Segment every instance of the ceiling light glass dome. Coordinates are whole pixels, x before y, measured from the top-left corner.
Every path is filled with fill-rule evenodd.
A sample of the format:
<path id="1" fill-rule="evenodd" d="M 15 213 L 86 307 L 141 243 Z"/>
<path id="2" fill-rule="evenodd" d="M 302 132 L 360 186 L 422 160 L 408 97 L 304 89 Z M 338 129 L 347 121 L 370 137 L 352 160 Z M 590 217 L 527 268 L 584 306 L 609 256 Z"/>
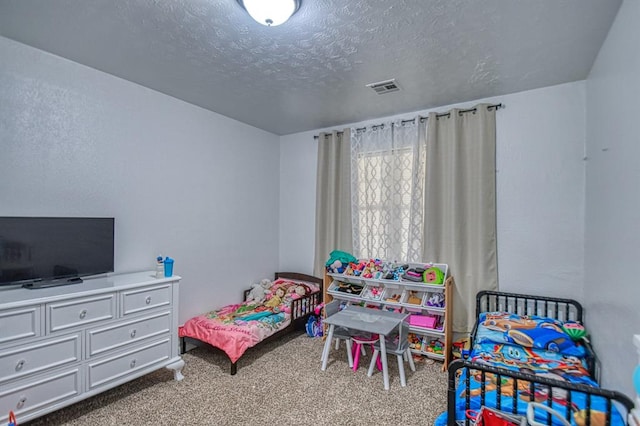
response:
<path id="1" fill-rule="evenodd" d="M 300 5 L 300 0 L 237 0 L 239 4 L 243 7 L 256 22 L 266 26 L 277 26 L 287 21 L 298 9 Z"/>

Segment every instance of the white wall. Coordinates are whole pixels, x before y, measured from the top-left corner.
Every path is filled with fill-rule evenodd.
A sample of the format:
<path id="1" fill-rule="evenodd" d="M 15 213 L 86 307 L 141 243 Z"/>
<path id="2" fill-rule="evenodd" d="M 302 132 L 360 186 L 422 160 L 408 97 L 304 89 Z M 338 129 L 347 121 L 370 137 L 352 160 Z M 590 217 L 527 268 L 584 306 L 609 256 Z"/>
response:
<path id="1" fill-rule="evenodd" d="M 482 100 L 462 105 L 470 106 L 480 102 L 501 102 L 506 106 L 497 113 L 497 208 L 499 281 L 501 290 L 581 299 L 584 276 L 583 249 L 584 200 L 585 82 L 578 82 Z M 280 161 L 282 165 L 280 203 L 280 268 L 308 272 L 312 272 L 315 217 L 315 192 L 317 143 L 313 138 L 319 130 L 280 137 Z M 378 123 L 395 117 L 412 118 L 417 114 L 426 115 L 429 111 L 420 111 L 415 113 L 383 118 L 339 127 L 359 127 L 368 123 Z M 446 106 L 435 110 L 445 111 L 454 106 Z M 445 263 L 447 259 L 434 259 Z"/>
<path id="2" fill-rule="evenodd" d="M 0 209 L 0 215 L 69 216 L 114 216 L 116 221 L 115 272 L 152 269 L 158 253 L 176 258 L 175 273 L 183 277 L 180 306 L 181 321 L 213 307 L 240 300 L 241 292 L 252 281 L 271 276 L 278 265 L 279 137 L 126 81 L 0 37 Z"/>
<path id="3" fill-rule="evenodd" d="M 586 263 L 585 295 L 589 326 L 593 335 L 593 343 L 603 365 L 602 373 L 603 385 L 619 389 L 628 395 L 634 395 L 631 377 L 637 360 L 631 338 L 640 331 L 640 287 L 638 279 L 638 254 L 640 247 L 640 190 L 640 121 L 638 117 L 637 103 L 640 98 L 640 51 L 637 44 L 640 39 L 640 3 L 636 0 L 625 0 L 592 69 L 587 82 L 587 151 L 588 159 L 586 171 Z"/>

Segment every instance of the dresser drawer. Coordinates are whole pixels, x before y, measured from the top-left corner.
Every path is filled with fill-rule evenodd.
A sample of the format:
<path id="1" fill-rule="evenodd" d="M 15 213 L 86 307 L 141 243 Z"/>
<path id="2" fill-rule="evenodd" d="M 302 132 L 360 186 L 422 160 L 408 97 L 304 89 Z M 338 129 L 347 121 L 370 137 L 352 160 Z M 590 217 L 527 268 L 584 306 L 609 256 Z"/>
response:
<path id="1" fill-rule="evenodd" d="M 72 300 L 56 303 L 47 304 L 47 332 L 50 333 L 114 318 L 116 315 L 116 301 L 115 294 L 111 293 L 109 294 Z"/>
<path id="2" fill-rule="evenodd" d="M 40 336 L 41 332 L 40 321 L 41 315 L 40 306 L 32 306 L 28 307 L 20 308 L 0 312 L 0 344 L 24 338 Z"/>
<path id="3" fill-rule="evenodd" d="M 137 319 L 119 323 L 87 331 L 87 342 L 88 353 L 91 357 L 99 355 L 110 350 L 128 345 L 153 337 L 159 337 L 163 334 L 169 334 L 171 326 L 171 311 L 166 311 L 159 313 L 150 315 Z"/>
<path id="4" fill-rule="evenodd" d="M 9 349 L 0 350 L 0 383 L 45 370 L 80 361 L 81 357 L 81 340 L 79 334 L 74 334 L 51 339 L 34 342 L 29 344 L 13 347 Z"/>
<path id="5" fill-rule="evenodd" d="M 30 413 L 53 405 L 77 396 L 82 392 L 81 385 L 81 377 L 80 368 L 78 367 L 73 369 L 43 377 L 19 382 L 11 386 L 4 386 L 0 387 L 0 412 L 3 416 L 11 410 L 15 413 L 18 419 Z"/>
<path id="6" fill-rule="evenodd" d="M 171 283 L 160 286 L 148 287 L 121 292 L 122 302 L 122 315 L 125 316 L 164 306 L 167 307 L 171 305 L 172 296 L 171 289 Z"/>
<path id="7" fill-rule="evenodd" d="M 88 391 L 110 382 L 123 378 L 165 360 L 170 359 L 171 339 L 167 338 L 105 359 L 93 362 L 89 362 L 88 369 Z"/>

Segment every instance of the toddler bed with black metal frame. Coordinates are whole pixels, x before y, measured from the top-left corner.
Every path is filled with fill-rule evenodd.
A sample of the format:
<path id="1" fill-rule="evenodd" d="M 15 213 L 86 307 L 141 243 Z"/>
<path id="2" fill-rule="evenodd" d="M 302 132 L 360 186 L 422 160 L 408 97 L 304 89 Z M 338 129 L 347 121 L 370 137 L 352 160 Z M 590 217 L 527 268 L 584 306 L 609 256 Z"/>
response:
<path id="1" fill-rule="evenodd" d="M 477 412 L 483 407 L 489 407 L 511 414 L 526 416 L 528 404 L 547 406 L 546 411 L 536 413 L 536 420 L 541 424 L 603 425 L 628 424 L 627 414 L 633 409 L 633 401 L 621 393 L 599 387 L 596 378 L 596 356 L 586 338 L 574 345 L 584 353 L 581 358 L 549 351 L 549 345 L 540 351 L 535 351 L 530 347 L 520 347 L 512 337 L 518 337 L 518 332 L 510 330 L 508 322 L 499 323 L 504 313 L 533 329 L 531 335 L 537 335 L 545 327 L 555 328 L 552 324 L 583 323 L 583 307 L 576 300 L 493 291 L 481 291 L 476 296 L 476 323 L 471 334 L 471 353 L 466 360 L 457 360 L 451 363 L 448 369 L 448 386 L 446 424 L 452 426 L 459 424 L 471 425 L 474 417 L 468 414 Z M 505 343 L 489 343 L 489 350 L 478 339 L 479 328 L 488 325 L 498 327 L 503 326 Z M 538 324 L 529 324 L 528 320 L 535 317 L 543 318 Z M 564 343 L 560 336 L 551 344 Z M 442 417 L 436 424 L 444 424 Z M 566 423 L 556 417 L 562 417 Z"/>

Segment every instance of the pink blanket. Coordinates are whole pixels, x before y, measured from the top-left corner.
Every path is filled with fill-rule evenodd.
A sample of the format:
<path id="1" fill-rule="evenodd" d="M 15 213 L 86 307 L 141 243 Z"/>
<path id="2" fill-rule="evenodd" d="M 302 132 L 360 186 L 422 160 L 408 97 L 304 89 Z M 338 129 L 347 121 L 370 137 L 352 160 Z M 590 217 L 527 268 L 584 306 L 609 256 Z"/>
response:
<path id="1" fill-rule="evenodd" d="M 223 350 L 234 364 L 243 355 L 246 350 L 289 325 L 291 321 L 290 309 L 291 299 L 299 297 L 287 290 L 287 295 L 281 304 L 273 308 L 251 302 L 244 302 L 240 304 L 228 305 L 219 309 L 190 319 L 183 325 L 179 327 L 179 336 L 195 338 Z M 282 287 L 286 290 L 300 283 L 286 280 L 277 280 L 272 288 Z M 312 291 L 318 291 L 318 287 L 312 284 L 304 283 L 310 286 Z"/>
<path id="2" fill-rule="evenodd" d="M 281 311 L 277 312 L 267 310 L 255 311 L 265 306 L 261 305 L 252 305 L 243 303 L 225 306 L 219 310 L 195 317 L 187 321 L 183 326 L 179 327 L 179 337 L 187 336 L 203 341 L 223 350 L 234 364 L 243 354 L 246 350 L 290 324 L 290 314 Z M 242 319 L 245 315 L 249 319 Z M 251 319 L 253 314 L 256 319 Z"/>

